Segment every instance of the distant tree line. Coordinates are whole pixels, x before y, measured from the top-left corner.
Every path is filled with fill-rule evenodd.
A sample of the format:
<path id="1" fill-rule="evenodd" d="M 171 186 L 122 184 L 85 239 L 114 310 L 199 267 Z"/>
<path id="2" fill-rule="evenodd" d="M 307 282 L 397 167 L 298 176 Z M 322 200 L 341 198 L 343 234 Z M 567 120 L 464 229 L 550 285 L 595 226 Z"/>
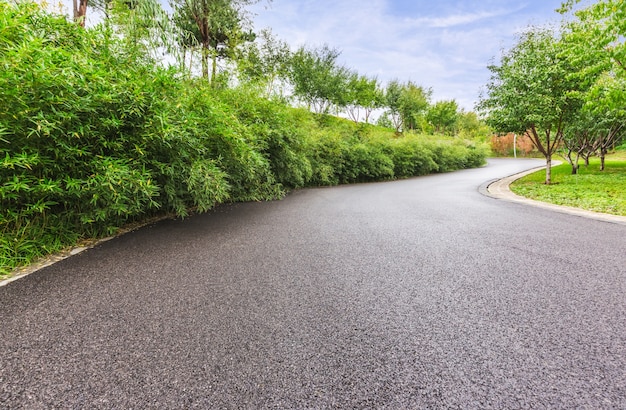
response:
<path id="1" fill-rule="evenodd" d="M 488 134 L 488 130 L 475 113 L 463 111 L 454 100 L 431 102 L 433 90 L 410 81 L 404 82 L 393 80 L 384 85 L 376 78 L 361 74 L 338 63 L 340 51 L 325 45 L 315 48 L 304 46 L 292 53 L 286 43 L 273 37 L 270 31 L 263 31 L 260 42 L 248 44 L 244 51 L 244 58 L 239 61 L 239 74 L 248 81 L 252 81 L 264 87 L 269 97 L 276 93 L 283 98 L 290 98 L 303 104 L 317 114 L 342 113 L 355 122 L 371 123 L 373 112 L 379 113 L 377 124 L 393 129 L 398 133 L 409 131 L 447 135 L 462 135 L 470 138 Z"/>

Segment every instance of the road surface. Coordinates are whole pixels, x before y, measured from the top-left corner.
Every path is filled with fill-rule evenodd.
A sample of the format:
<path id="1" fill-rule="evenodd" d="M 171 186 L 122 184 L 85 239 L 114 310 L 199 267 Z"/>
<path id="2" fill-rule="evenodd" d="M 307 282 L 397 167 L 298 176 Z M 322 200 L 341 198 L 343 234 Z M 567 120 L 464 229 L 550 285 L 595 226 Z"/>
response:
<path id="1" fill-rule="evenodd" d="M 229 205 L 183 220 L 169 220 L 126 234 L 0 288 L 0 408 L 144 409 L 187 408 L 463 408 L 527 409 L 546 408 L 626 408 L 626 227 L 481 196 L 477 188 L 486 182 L 539 164 L 530 160 L 493 160 L 483 168 L 398 181 L 301 190 L 280 201 Z"/>

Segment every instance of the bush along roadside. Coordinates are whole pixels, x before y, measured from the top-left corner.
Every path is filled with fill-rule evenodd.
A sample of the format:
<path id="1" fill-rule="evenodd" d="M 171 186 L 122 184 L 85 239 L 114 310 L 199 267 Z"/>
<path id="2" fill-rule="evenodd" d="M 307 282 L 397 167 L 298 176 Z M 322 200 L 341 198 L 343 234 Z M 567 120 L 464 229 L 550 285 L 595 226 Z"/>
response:
<path id="1" fill-rule="evenodd" d="M 248 87 L 216 90 L 201 80 L 185 80 L 176 70 L 163 68 L 135 48 L 129 49 L 104 26 L 84 29 L 62 18 L 46 14 L 33 5 L 0 3 L 0 192 L 0 277 L 39 258 L 86 239 L 109 235 L 122 226 L 163 214 L 188 215 L 190 209 L 201 213 L 227 201 L 270 200 L 280 198 L 288 190 L 302 187 L 401 178 L 483 165 L 486 151 L 458 139 L 441 139 L 411 134 L 398 137 L 392 131 L 331 117 L 321 117 L 278 101 L 267 100 Z"/>

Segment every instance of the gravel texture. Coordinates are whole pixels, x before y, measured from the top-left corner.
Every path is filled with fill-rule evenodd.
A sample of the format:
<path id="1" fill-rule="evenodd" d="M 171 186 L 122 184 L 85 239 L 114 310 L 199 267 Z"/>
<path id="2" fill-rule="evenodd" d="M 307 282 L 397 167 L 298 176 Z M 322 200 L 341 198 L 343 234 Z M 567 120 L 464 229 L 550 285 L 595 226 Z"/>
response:
<path id="1" fill-rule="evenodd" d="M 127 234 L 0 287 L 0 408 L 48 409 L 317 408 L 601 409 L 626 408 L 626 227 L 490 198 L 477 192 L 481 183 L 538 165 L 532 160 L 492 160 L 486 168 L 392 182 L 300 190 L 277 202 L 233 204 L 183 220 L 164 221 Z"/>

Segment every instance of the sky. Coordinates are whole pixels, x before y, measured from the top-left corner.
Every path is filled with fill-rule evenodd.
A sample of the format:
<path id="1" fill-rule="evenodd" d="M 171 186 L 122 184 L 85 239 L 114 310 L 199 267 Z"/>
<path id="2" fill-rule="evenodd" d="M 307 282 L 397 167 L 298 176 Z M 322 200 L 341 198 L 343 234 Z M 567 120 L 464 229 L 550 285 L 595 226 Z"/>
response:
<path id="1" fill-rule="evenodd" d="M 338 62 L 364 75 L 378 78 L 383 85 L 394 79 L 413 82 L 433 90 L 433 102 L 453 99 L 466 111 L 473 111 L 481 89 L 488 81 L 490 73 L 486 66 L 498 62 L 503 50 L 511 48 L 515 43 L 517 34 L 532 25 L 559 24 L 562 18 L 555 10 L 561 6 L 561 0 L 485 0 L 479 1 L 439 0 L 310 0 L 262 0 L 251 8 L 255 30 L 270 28 L 273 34 L 290 45 L 294 49 L 302 45 L 316 47 L 326 44 L 341 51 Z"/>

